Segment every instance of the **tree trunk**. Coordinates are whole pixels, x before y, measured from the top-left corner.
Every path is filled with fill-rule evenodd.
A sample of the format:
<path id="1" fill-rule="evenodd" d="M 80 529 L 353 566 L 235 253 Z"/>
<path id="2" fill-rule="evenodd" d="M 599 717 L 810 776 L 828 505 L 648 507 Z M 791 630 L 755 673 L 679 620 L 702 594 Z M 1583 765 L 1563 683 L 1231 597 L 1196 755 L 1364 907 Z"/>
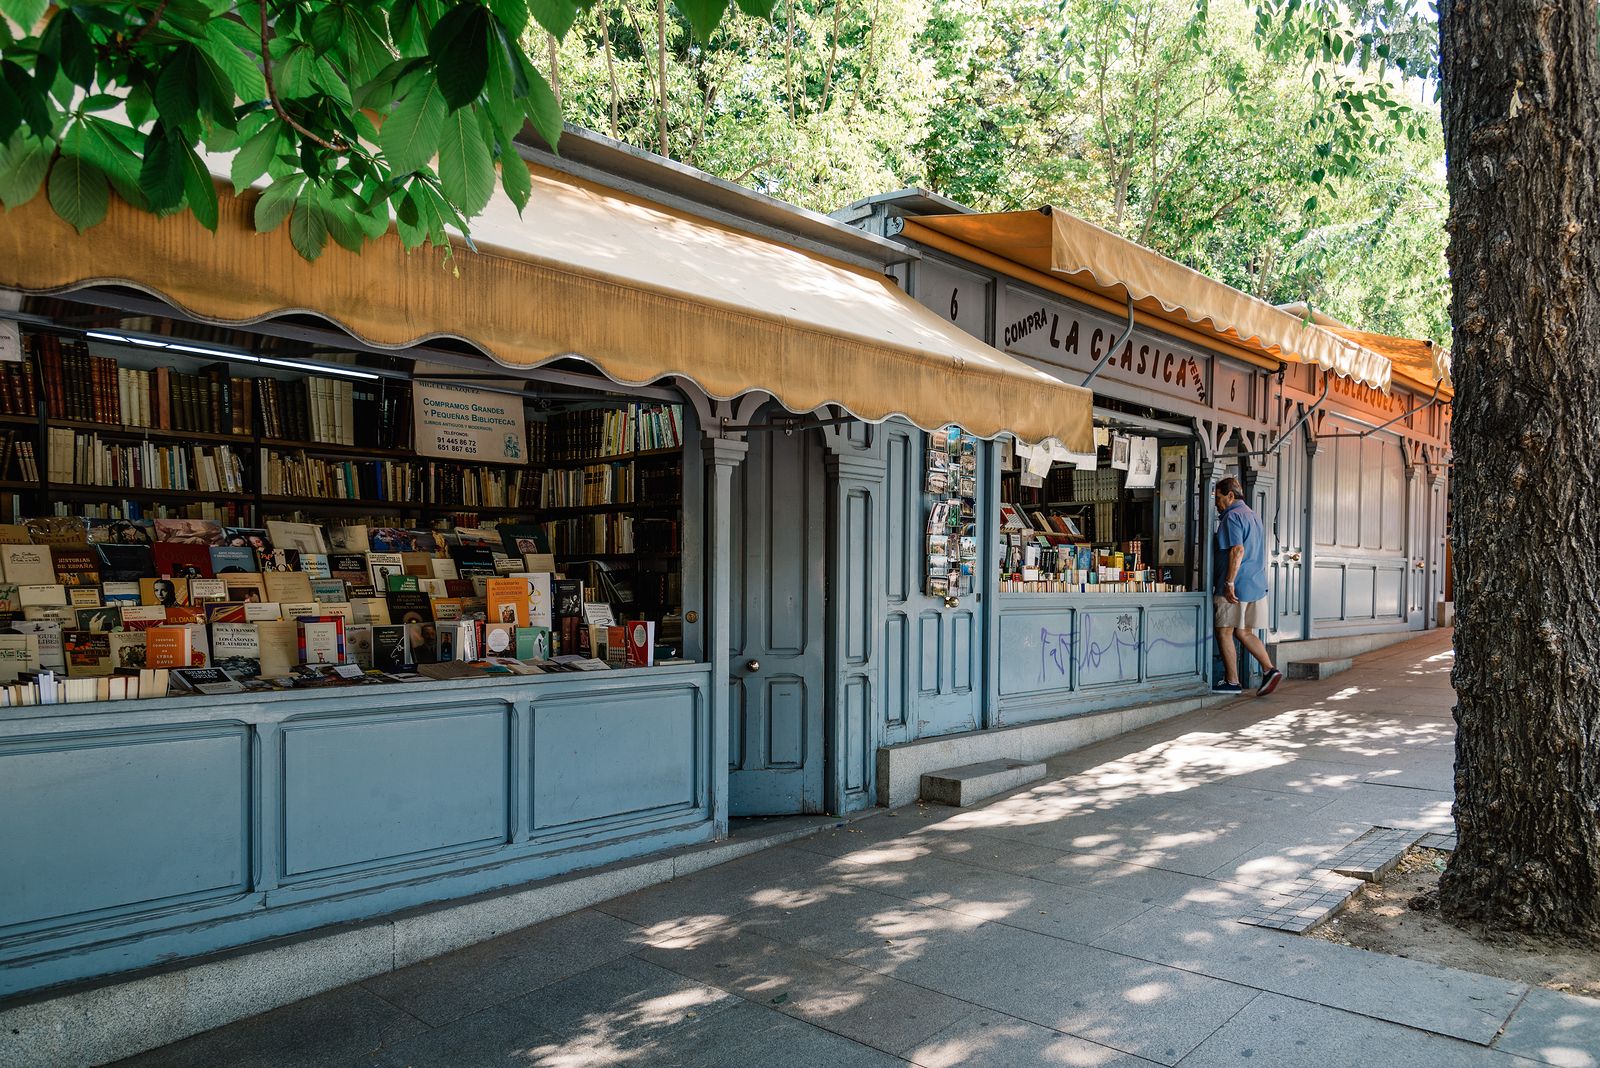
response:
<path id="1" fill-rule="evenodd" d="M 1600 938 L 1600 476 L 1600 85 L 1595 0 L 1445 0 L 1440 4 L 1443 108 L 1450 192 L 1455 384 L 1453 444 L 1457 723 L 1455 815 L 1461 839 L 1440 884 L 1446 915 L 1487 925 Z"/>
<path id="2" fill-rule="evenodd" d="M 669 157 L 668 119 L 667 114 L 667 9 L 666 0 L 657 0 L 657 72 L 658 94 L 658 154 L 663 157 Z"/>

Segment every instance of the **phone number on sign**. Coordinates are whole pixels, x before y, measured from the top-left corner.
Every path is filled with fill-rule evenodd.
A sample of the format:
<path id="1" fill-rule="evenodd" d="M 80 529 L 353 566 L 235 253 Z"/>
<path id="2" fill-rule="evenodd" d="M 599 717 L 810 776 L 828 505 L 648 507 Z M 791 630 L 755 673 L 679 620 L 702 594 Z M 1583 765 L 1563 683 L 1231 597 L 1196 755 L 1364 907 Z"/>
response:
<path id="1" fill-rule="evenodd" d="M 479 451 L 479 443 L 471 437 L 458 437 L 447 435 L 437 435 L 434 442 L 436 450 L 441 453 L 461 455 L 477 455 Z"/>

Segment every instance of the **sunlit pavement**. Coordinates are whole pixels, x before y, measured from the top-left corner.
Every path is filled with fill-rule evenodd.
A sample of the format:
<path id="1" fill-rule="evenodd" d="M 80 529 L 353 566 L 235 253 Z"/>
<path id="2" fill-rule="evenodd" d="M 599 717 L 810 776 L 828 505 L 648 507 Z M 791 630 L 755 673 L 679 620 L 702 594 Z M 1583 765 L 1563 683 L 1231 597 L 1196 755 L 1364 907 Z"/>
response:
<path id="1" fill-rule="evenodd" d="M 1048 780 L 973 810 L 908 807 L 758 854 L 197 1037 L 126 1063 L 146 1065 L 750 1066 L 915 1064 L 920 1066 L 1135 1065 L 1555 1065 L 1600 1068 L 1600 1004 L 1472 974 L 1245 926 L 1238 916 L 1373 825 L 1449 830 L 1452 744 L 1449 634 L 1445 632 L 1361 658 L 1355 669 L 1326 682 L 1286 682 L 1276 694 L 1186 716 L 1051 760 Z"/>

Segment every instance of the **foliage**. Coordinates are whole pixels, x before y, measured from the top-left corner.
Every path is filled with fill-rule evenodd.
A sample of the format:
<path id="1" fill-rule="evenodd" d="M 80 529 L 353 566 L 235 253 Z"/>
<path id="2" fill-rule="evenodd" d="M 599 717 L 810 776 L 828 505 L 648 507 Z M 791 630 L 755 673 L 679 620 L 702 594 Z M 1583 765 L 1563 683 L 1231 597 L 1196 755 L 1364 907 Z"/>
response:
<path id="1" fill-rule="evenodd" d="M 124 0 L 51 6 L 43 0 L 0 0 L 0 146 L 0 200 L 11 209 L 45 189 L 54 211 L 81 231 L 102 220 L 112 192 L 137 208 L 161 214 L 185 210 L 215 230 L 219 209 L 209 153 L 234 152 L 230 176 L 237 192 L 264 178 L 269 183 L 255 206 L 255 226 L 266 232 L 286 223 L 297 251 L 314 260 L 331 239 L 353 251 L 395 226 L 406 247 L 448 244 L 447 226 L 465 235 L 499 183 L 520 211 L 531 196 L 527 168 L 495 164 L 517 159 L 512 140 L 529 121 L 551 145 L 560 137 L 561 115 L 555 96 L 520 44 L 531 23 L 562 37 L 590 0 L 339 0 L 262 0 L 257 4 L 216 0 Z M 726 12 L 727 0 L 676 0 L 697 34 L 710 34 Z M 742 9 L 762 16 L 771 0 L 738 0 Z"/>

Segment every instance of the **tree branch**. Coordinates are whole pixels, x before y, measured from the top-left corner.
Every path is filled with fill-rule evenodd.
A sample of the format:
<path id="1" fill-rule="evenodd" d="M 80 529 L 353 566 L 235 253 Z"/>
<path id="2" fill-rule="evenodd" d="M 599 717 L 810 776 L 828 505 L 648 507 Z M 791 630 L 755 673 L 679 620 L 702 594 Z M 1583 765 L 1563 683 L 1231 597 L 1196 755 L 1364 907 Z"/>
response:
<path id="1" fill-rule="evenodd" d="M 342 142 L 332 142 L 319 136 L 294 119 L 284 107 L 278 97 L 272 73 L 269 49 L 269 35 L 266 0 L 262 0 L 259 6 L 261 51 L 264 79 L 270 102 L 275 112 L 293 129 L 312 142 L 336 153 L 349 152 L 350 146 Z"/>

